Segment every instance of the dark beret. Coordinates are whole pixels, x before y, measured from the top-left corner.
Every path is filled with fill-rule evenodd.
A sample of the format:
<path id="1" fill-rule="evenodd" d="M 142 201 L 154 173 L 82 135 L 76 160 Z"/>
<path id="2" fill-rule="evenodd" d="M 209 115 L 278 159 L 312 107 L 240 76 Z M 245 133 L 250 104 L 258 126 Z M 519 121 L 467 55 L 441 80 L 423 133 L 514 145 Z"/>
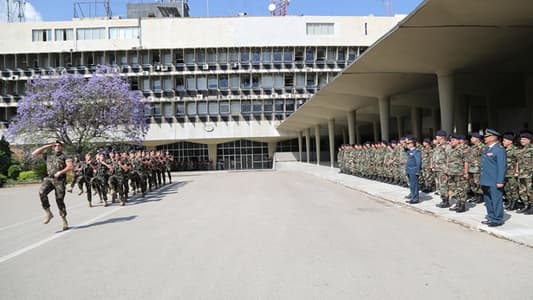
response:
<path id="1" fill-rule="evenodd" d="M 436 132 L 435 136 L 446 137 L 448 135 L 446 131 L 442 130 L 440 130 Z"/>
<path id="2" fill-rule="evenodd" d="M 520 136 L 522 138 L 526 138 L 531 140 L 533 139 L 533 135 L 531 131 L 526 130 L 522 130 L 524 131 L 521 131 Z"/>
<path id="3" fill-rule="evenodd" d="M 426 138 L 422 141 L 426 143 L 431 143 L 432 142 L 431 139 L 427 138 Z"/>
<path id="4" fill-rule="evenodd" d="M 503 135 L 503 139 L 507 139 L 508 140 L 513 141 L 515 137 L 514 133 L 510 132 L 505 132 Z"/>
<path id="5" fill-rule="evenodd" d="M 480 135 L 479 132 L 473 132 L 471 136 L 475 138 L 481 139 L 482 137 L 481 133 Z"/>
<path id="6" fill-rule="evenodd" d="M 391 140 L 391 144 L 397 144 L 397 140 Z"/>

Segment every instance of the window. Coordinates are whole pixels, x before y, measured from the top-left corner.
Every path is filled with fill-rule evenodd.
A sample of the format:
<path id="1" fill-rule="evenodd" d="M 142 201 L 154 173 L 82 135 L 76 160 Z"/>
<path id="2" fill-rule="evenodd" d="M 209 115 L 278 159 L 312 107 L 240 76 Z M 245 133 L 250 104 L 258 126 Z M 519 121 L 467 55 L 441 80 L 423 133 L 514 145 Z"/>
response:
<path id="1" fill-rule="evenodd" d="M 171 91 L 172 89 L 172 82 L 170 78 L 167 78 L 163 79 L 163 89 L 166 91 Z"/>
<path id="2" fill-rule="evenodd" d="M 248 48 L 243 48 L 245 49 L 241 49 L 240 54 L 240 61 L 244 63 L 248 63 L 250 61 L 250 57 L 249 50 Z"/>
<path id="3" fill-rule="evenodd" d="M 201 116 L 206 116 L 207 114 L 207 102 L 199 102 L 197 108 L 198 106 L 198 115 Z"/>
<path id="4" fill-rule="evenodd" d="M 262 62 L 265 63 L 271 63 L 272 61 L 272 53 L 270 49 L 263 49 L 262 56 Z"/>
<path id="5" fill-rule="evenodd" d="M 240 101 L 232 101 L 230 105 L 231 115 L 239 115 L 241 111 L 241 105 Z"/>
<path id="6" fill-rule="evenodd" d="M 305 74 L 296 74 L 296 76 L 295 83 L 297 88 L 301 88 L 305 87 Z"/>
<path id="7" fill-rule="evenodd" d="M 160 117 L 161 115 L 161 104 L 159 103 L 156 103 L 152 104 L 152 116 L 156 117 Z"/>
<path id="8" fill-rule="evenodd" d="M 55 40 L 58 41 L 62 41 L 73 40 L 74 38 L 74 36 L 73 29 L 55 29 Z"/>
<path id="9" fill-rule="evenodd" d="M 171 118 L 173 117 L 172 104 L 170 103 L 163 103 L 163 114 L 165 118 Z"/>
<path id="10" fill-rule="evenodd" d="M 334 23 L 307 23 L 306 26 L 306 34 L 309 35 L 333 35 L 334 33 Z"/>
<path id="11" fill-rule="evenodd" d="M 230 75 L 230 88 L 233 89 L 239 89 L 240 84 L 240 80 L 239 75 Z"/>
<path id="12" fill-rule="evenodd" d="M 181 117 L 185 116 L 186 113 L 185 108 L 185 103 L 177 103 L 176 106 L 176 115 L 180 117 L 181 115 Z"/>
<path id="13" fill-rule="evenodd" d="M 219 103 L 219 107 L 220 115 L 228 115 L 230 111 L 229 101 L 222 101 L 220 102 Z"/>
<path id="14" fill-rule="evenodd" d="M 228 79 L 227 75 L 220 75 L 219 78 L 219 88 L 222 89 L 227 89 L 228 87 Z"/>
<path id="15" fill-rule="evenodd" d="M 161 80 L 159 79 L 154 79 L 153 82 L 153 91 L 157 93 L 160 92 L 161 92 Z"/>
<path id="16" fill-rule="evenodd" d="M 251 87 L 251 75 L 249 74 L 242 74 L 241 77 L 241 88 L 244 89 L 250 89 Z"/>
<path id="17" fill-rule="evenodd" d="M 227 50 L 225 49 L 219 49 L 218 54 L 218 62 L 221 63 L 227 63 L 228 55 Z"/>
<path id="18" fill-rule="evenodd" d="M 204 76 L 200 76 L 202 77 L 197 77 L 197 89 L 200 90 L 207 90 L 207 78 Z"/>
<path id="19" fill-rule="evenodd" d="M 290 113 L 294 112 L 295 108 L 295 104 L 294 100 L 286 100 L 286 112 L 290 112 Z"/>
<path id="20" fill-rule="evenodd" d="M 282 100 L 275 100 L 275 107 L 274 105 L 275 112 L 283 112 L 284 110 L 284 101 Z"/>
<path id="21" fill-rule="evenodd" d="M 273 87 L 273 76 L 271 75 L 263 75 L 262 78 L 262 88 L 267 89 L 272 89 Z"/>
<path id="22" fill-rule="evenodd" d="M 186 84 L 187 82 L 186 86 L 187 90 L 196 90 L 196 79 L 193 77 L 189 77 L 188 79 L 187 77 Z"/>
<path id="23" fill-rule="evenodd" d="M 216 116 L 218 115 L 219 107 L 217 102 L 209 102 L 208 107 L 210 117 L 211 116 Z"/>
<path id="24" fill-rule="evenodd" d="M 264 110 L 262 110 L 266 113 L 271 113 L 273 110 L 273 104 L 272 100 L 265 100 L 264 103 Z"/>
<path id="25" fill-rule="evenodd" d="M 251 101 L 246 100 L 241 102 L 241 110 L 243 114 L 249 114 L 251 111 Z"/>
<path id="26" fill-rule="evenodd" d="M 105 28 L 78 28 L 77 31 L 77 40 L 91 40 L 106 39 L 106 33 Z"/>
<path id="27" fill-rule="evenodd" d="M 262 112 L 262 101 L 258 100 L 254 100 L 256 101 L 253 101 L 253 105 L 252 110 L 254 113 L 258 113 Z"/>
<path id="28" fill-rule="evenodd" d="M 208 79 L 208 89 L 217 89 L 218 87 L 218 80 L 216 76 L 209 76 Z"/>
<path id="29" fill-rule="evenodd" d="M 284 86 L 284 78 L 282 74 L 275 74 L 274 77 L 274 88 L 279 89 L 283 88 Z"/>
<path id="30" fill-rule="evenodd" d="M 115 40 L 125 40 L 138 39 L 139 35 L 139 28 L 137 27 L 113 27 L 109 28 L 109 35 L 110 39 Z"/>
<path id="31" fill-rule="evenodd" d="M 292 49 L 285 49 L 283 58 L 284 62 L 292 62 L 293 60 L 294 53 Z"/>
<path id="32" fill-rule="evenodd" d="M 37 30 L 32 30 L 32 41 L 35 42 L 41 42 L 52 41 L 52 33 L 51 29 L 41 29 Z"/>
<path id="33" fill-rule="evenodd" d="M 192 116 L 196 115 L 196 103 L 194 102 L 188 102 L 186 106 L 187 110 L 187 112 L 186 110 L 188 116 Z"/>
<path id="34" fill-rule="evenodd" d="M 184 79 L 180 77 L 177 77 L 176 80 L 176 88 L 178 91 L 182 91 L 186 88 L 185 87 Z"/>

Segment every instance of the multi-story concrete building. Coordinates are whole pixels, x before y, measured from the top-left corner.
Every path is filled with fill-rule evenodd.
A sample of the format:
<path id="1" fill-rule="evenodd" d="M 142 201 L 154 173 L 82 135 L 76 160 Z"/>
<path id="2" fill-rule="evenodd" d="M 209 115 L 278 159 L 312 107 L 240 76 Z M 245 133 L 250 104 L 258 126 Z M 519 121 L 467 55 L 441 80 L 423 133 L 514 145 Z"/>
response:
<path id="1" fill-rule="evenodd" d="M 115 66 L 130 83 L 132 89 L 144 93 L 146 104 L 146 114 L 151 126 L 144 145 L 170 150 L 178 160 L 211 161 L 210 167 L 238 169 L 270 167 L 275 149 L 288 150 L 294 146 L 292 142 L 278 143 L 296 138 L 295 132 L 282 132 L 276 126 L 295 111 L 350 64 L 373 43 L 400 21 L 402 17 L 335 17 L 313 16 L 257 17 L 241 16 L 237 17 L 191 18 L 86 19 L 68 21 L 15 24 L 2 24 L 0 51 L 0 126 L 5 130 L 9 121 L 16 113 L 17 102 L 23 97 L 27 81 L 36 76 L 47 78 L 66 73 L 73 73 L 88 76 L 100 65 Z"/>

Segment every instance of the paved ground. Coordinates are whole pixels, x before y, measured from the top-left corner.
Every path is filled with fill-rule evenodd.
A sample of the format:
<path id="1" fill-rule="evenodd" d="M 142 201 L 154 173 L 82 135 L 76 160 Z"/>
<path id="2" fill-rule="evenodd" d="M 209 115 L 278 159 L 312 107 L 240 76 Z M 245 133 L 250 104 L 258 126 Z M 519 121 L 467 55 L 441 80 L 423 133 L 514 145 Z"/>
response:
<path id="1" fill-rule="evenodd" d="M 428 216 L 301 172 L 284 171 L 250 172 L 189 174 L 179 177 L 178 182 L 152 194 L 143 201 L 135 201 L 124 207 L 117 206 L 88 208 L 83 198 L 70 194 L 67 199 L 72 229 L 64 233 L 58 232 L 60 221 L 56 216 L 49 225 L 41 224 L 41 212 L 37 198 L 37 186 L 0 189 L 0 299 L 427 299 L 526 299 L 531 297 L 531 276 L 533 268 L 533 249 Z"/>
<path id="2" fill-rule="evenodd" d="M 458 213 L 436 207 L 436 204 L 441 201 L 438 195 L 421 193 L 421 203 L 413 205 L 406 204 L 403 196 L 409 194 L 408 188 L 400 187 L 354 176 L 340 173 L 338 168 L 332 168 L 328 166 L 319 166 L 312 164 L 293 162 L 277 163 L 277 170 L 283 170 L 310 174 L 342 185 L 388 201 L 409 207 L 435 216 L 442 219 L 460 224 L 471 229 L 481 231 L 522 244 L 526 245 L 533 248 L 533 216 L 516 213 L 515 211 L 505 211 L 505 225 L 498 227 L 489 227 L 480 223 L 486 217 L 486 209 L 484 204 L 469 204 L 468 212 L 462 213 Z"/>

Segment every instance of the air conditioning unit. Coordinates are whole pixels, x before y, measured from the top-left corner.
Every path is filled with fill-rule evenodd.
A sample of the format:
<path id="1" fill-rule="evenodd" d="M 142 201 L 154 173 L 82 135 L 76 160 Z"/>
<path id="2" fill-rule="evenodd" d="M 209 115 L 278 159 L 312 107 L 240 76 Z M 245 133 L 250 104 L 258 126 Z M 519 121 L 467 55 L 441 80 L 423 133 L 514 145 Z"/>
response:
<path id="1" fill-rule="evenodd" d="M 143 71 L 143 73 L 142 74 L 146 76 L 150 75 L 149 74 L 149 72 L 147 71 Z"/>
<path id="2" fill-rule="evenodd" d="M 203 70 L 209 70 L 209 66 L 206 64 L 203 65 Z"/>
<path id="3" fill-rule="evenodd" d="M 196 99 L 201 100 L 203 99 L 203 94 L 197 94 L 196 97 Z"/>
<path id="4" fill-rule="evenodd" d="M 161 71 L 165 71 L 164 72 L 168 71 L 168 66 L 162 66 L 161 69 Z"/>
<path id="5" fill-rule="evenodd" d="M 11 78 L 13 80 L 18 80 L 19 78 L 19 76 L 17 75 L 12 75 Z"/>

